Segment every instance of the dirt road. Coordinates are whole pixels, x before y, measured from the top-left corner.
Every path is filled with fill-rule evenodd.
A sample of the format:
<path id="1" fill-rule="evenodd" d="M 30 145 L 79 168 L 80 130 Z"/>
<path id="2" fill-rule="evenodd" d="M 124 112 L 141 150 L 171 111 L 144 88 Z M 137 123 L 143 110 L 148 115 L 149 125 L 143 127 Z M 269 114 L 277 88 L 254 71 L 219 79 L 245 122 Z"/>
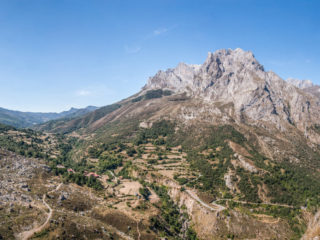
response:
<path id="1" fill-rule="evenodd" d="M 246 204 L 262 204 L 260 205 L 264 204 L 266 205 L 277 206 L 291 208 L 296 208 L 293 206 L 288 205 L 284 204 L 270 203 L 261 202 L 263 203 L 256 203 L 252 202 L 244 201 L 229 199 L 218 199 L 214 201 L 210 204 L 218 204 L 215 202 L 220 201 L 232 201 L 237 203 Z"/>
<path id="2" fill-rule="evenodd" d="M 208 209 L 212 211 L 217 211 L 219 212 L 227 208 L 224 207 L 224 206 L 216 204 L 217 203 L 211 203 L 211 205 L 215 206 L 213 207 L 211 206 L 201 200 L 194 192 L 190 190 L 186 190 L 186 191 L 189 195 L 191 197 L 198 202 L 203 206 Z"/>

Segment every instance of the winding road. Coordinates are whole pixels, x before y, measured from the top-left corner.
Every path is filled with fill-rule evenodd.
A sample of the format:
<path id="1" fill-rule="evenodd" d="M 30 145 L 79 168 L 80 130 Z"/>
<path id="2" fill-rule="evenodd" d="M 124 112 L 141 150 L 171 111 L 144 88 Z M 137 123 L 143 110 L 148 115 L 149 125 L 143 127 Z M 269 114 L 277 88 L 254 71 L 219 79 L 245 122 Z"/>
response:
<path id="1" fill-rule="evenodd" d="M 46 194 L 43 194 L 43 196 L 42 200 L 43 204 L 47 207 L 49 211 L 46 221 L 40 226 L 34 228 L 30 230 L 23 232 L 19 234 L 18 238 L 23 240 L 27 240 L 33 236 L 34 234 L 43 230 L 49 222 L 52 217 L 53 211 L 53 209 L 49 206 L 45 200 L 46 198 Z M 60 183 L 55 189 L 47 193 L 50 193 L 59 190 L 63 183 Z"/>
<path id="2" fill-rule="evenodd" d="M 210 203 L 210 205 L 204 202 L 198 197 L 196 193 L 190 190 L 185 190 L 191 198 L 192 198 L 198 202 L 203 206 L 208 209 L 212 211 L 216 211 L 218 212 L 223 211 L 227 207 L 217 204 L 217 201 L 224 201 L 222 200 L 228 201 L 232 201 L 237 203 L 246 204 L 263 204 L 267 205 L 285 207 L 290 208 L 294 208 L 294 206 L 286 205 L 286 204 L 268 203 L 256 203 L 244 201 L 228 199 L 218 199 Z M 210 206 L 211 205 L 213 206 Z"/>
<path id="3" fill-rule="evenodd" d="M 218 204 L 215 202 L 220 201 L 232 201 L 237 203 L 246 204 L 258 204 L 262 205 L 263 204 L 267 205 L 276 206 L 291 208 L 296 208 L 293 206 L 288 205 L 284 204 L 270 203 L 261 202 L 263 203 L 258 203 L 243 201 L 239 200 L 227 199 L 218 199 L 210 203 L 213 204 Z"/>
<path id="4" fill-rule="evenodd" d="M 208 209 L 212 211 L 216 211 L 219 212 L 225 210 L 223 209 L 227 209 L 223 206 L 215 203 L 211 203 L 214 207 L 211 206 L 201 200 L 194 192 L 190 190 L 186 190 L 186 191 L 189 195 L 192 198 L 198 202 L 203 206 Z"/>

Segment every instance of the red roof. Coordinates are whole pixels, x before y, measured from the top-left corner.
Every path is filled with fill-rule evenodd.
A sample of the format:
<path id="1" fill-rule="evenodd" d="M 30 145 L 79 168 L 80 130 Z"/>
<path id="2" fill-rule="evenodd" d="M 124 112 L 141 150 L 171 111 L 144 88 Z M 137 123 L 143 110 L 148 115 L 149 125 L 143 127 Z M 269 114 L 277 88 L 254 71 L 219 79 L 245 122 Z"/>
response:
<path id="1" fill-rule="evenodd" d="M 101 176 L 93 172 L 91 172 L 85 175 L 88 177 L 93 176 L 97 178 Z"/>

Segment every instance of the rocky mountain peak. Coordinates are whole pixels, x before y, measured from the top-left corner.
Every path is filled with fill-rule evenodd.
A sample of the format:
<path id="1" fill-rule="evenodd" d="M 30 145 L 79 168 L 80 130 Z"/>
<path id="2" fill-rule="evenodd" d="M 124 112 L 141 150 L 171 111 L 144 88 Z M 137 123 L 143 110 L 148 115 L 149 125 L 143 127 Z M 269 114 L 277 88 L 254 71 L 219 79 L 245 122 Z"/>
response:
<path id="1" fill-rule="evenodd" d="M 243 49 L 239 48 L 238 48 L 234 50 L 230 49 L 224 49 L 218 50 L 214 53 L 210 52 L 209 51 L 208 56 L 203 66 L 204 67 L 217 64 L 223 67 L 226 71 L 230 70 L 231 72 L 235 70 L 236 67 L 245 67 L 252 70 L 262 70 L 263 72 L 263 68 L 255 58 L 252 52 L 248 51 L 244 51 Z"/>
<path id="2" fill-rule="evenodd" d="M 240 74 L 243 72 L 249 71 L 256 72 L 256 75 L 260 75 L 264 73 L 263 67 L 255 58 L 252 52 L 243 50 L 239 48 L 234 50 L 230 49 L 221 49 L 213 53 L 209 52 L 205 62 L 201 65 L 194 65 L 182 63 L 179 63 L 177 67 L 173 69 L 169 69 L 165 71 L 159 71 L 155 76 L 150 78 L 144 89 L 155 89 L 160 88 L 165 89 L 169 89 L 176 92 L 185 92 L 201 94 L 216 83 L 221 78 L 226 78 L 231 80 L 232 76 Z"/>
<path id="3" fill-rule="evenodd" d="M 292 78 L 288 78 L 287 81 L 289 83 L 299 88 L 303 89 L 311 87 L 312 87 L 315 85 L 311 82 L 313 81 L 307 80 L 301 80 Z"/>
<path id="4" fill-rule="evenodd" d="M 257 61 L 252 52 L 238 48 L 234 50 L 230 49 L 221 49 L 213 53 L 209 52 L 205 62 L 201 65 L 192 65 L 181 63 L 175 68 L 164 71 L 159 71 L 155 76 L 151 77 L 142 92 L 154 89 L 167 89 L 177 93 L 186 93 L 188 96 L 202 100 L 213 107 L 218 103 L 228 104 L 233 106 L 233 119 L 240 121 L 245 118 L 248 121 L 261 121 L 272 122 L 280 129 L 285 129 L 285 124 L 298 125 L 302 125 L 297 127 L 302 130 L 306 128 L 306 123 L 314 120 L 320 111 L 315 110 L 313 114 L 310 114 L 312 108 L 318 104 L 316 100 L 282 79 L 276 74 L 270 71 L 266 72 L 261 64 Z"/>

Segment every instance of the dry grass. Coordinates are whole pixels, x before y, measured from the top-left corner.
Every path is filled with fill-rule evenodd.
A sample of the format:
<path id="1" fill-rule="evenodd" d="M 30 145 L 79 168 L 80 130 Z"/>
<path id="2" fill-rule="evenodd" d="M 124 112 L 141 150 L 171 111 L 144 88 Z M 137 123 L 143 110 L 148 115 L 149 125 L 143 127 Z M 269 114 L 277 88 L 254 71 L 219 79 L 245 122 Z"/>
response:
<path id="1" fill-rule="evenodd" d="M 131 181 L 125 180 L 126 181 L 122 181 L 121 185 L 119 190 L 120 194 L 127 195 L 134 195 L 139 193 L 139 188 L 143 187 L 142 186 L 139 182 L 135 181 Z"/>

